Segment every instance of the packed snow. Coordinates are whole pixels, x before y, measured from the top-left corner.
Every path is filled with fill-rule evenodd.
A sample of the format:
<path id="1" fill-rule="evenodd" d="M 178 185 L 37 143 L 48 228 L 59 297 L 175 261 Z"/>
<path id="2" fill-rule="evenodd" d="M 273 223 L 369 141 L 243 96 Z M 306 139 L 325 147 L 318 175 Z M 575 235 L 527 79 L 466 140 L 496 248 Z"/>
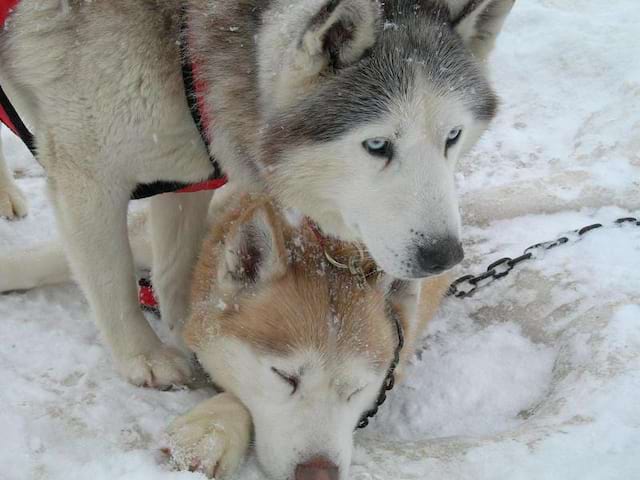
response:
<path id="1" fill-rule="evenodd" d="M 397 387 L 367 430 L 358 433 L 351 475 L 352 480 L 424 479 L 525 480 L 561 479 L 628 480 L 640 478 L 640 227 L 605 227 L 523 264 L 507 277 L 483 289 L 470 299 L 447 298 L 424 338 L 403 385 Z M 640 215 L 640 7 L 637 0 L 531 0 L 517 2 L 491 59 L 492 78 L 502 99 L 501 113 L 476 148 L 462 163 L 458 179 L 464 217 L 465 260 L 455 273 L 479 272 L 498 257 L 518 255 L 529 245 L 596 221 L 609 225 L 615 218 Z M 68 285 L 0 296 L 0 479 L 158 480 L 203 478 L 197 473 L 172 471 L 160 453 L 165 425 L 209 395 L 208 389 L 161 392 L 133 387 L 117 376 L 94 326 L 86 303 L 76 286 Z M 5 152 L 31 205 L 28 218 L 17 221 L 0 220 L 0 254 L 52 239 L 57 234 L 40 169 L 13 137 L 3 130 Z M 249 459 L 237 478 L 251 480 L 264 478 L 254 460 Z"/>

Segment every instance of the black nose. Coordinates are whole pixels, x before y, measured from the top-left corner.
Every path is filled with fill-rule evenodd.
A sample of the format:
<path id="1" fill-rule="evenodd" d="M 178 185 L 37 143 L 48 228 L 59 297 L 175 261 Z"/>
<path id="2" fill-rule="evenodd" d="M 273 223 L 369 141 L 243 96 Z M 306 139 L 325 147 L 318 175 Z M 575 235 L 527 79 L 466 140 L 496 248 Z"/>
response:
<path id="1" fill-rule="evenodd" d="M 451 237 L 445 237 L 432 240 L 427 244 L 418 246 L 416 252 L 416 267 L 414 272 L 417 276 L 427 276 L 441 273 L 451 268 L 460 262 L 464 257 L 464 253 L 461 245 L 458 239 Z"/>

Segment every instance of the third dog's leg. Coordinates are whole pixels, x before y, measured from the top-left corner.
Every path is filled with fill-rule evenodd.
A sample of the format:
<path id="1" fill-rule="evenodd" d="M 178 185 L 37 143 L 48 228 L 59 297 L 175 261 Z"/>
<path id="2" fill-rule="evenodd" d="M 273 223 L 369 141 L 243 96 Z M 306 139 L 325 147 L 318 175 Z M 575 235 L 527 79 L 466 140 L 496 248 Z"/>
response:
<path id="1" fill-rule="evenodd" d="M 26 201 L 22 193 L 13 180 L 13 176 L 6 163 L 2 149 L 1 134 L 0 136 L 0 216 L 11 219 L 15 217 L 24 217 L 27 213 L 27 206 Z"/>
<path id="2" fill-rule="evenodd" d="M 24 250 L 12 246 L 8 247 L 6 252 L 0 252 L 0 292 L 15 290 L 25 290 L 50 285 L 73 282 L 72 276 L 62 244 L 58 239 L 53 241 Z M 128 224 L 129 240 L 133 254 L 136 268 L 148 270 L 151 268 L 151 246 L 149 236 L 147 232 L 147 214 L 146 210 L 130 216 Z"/>
<path id="3" fill-rule="evenodd" d="M 207 211 L 212 193 L 207 191 L 189 194 L 167 194 L 154 197 L 151 201 L 151 236 L 153 248 L 153 263 L 152 272 L 154 289 L 158 297 L 163 320 L 173 329 L 180 331 L 188 312 L 190 278 L 197 256 L 201 240 L 207 226 Z"/>
<path id="4" fill-rule="evenodd" d="M 72 279 L 64 252 L 61 244 L 57 242 L 26 250 L 19 250 L 15 247 L 10 247 L 10 253 L 0 254 L 0 292 L 31 289 L 42 286 L 68 282 Z"/>
<path id="5" fill-rule="evenodd" d="M 90 303 L 99 328 L 112 353 L 115 363 L 122 374 L 134 384 L 161 387 L 184 383 L 190 376 L 190 365 L 179 352 L 163 345 L 144 317 L 138 304 L 132 255 L 127 236 L 127 214 L 128 192 L 108 189 L 81 176 L 60 175 L 51 184 L 51 195 L 55 204 L 60 233 L 64 241 L 71 266 Z"/>

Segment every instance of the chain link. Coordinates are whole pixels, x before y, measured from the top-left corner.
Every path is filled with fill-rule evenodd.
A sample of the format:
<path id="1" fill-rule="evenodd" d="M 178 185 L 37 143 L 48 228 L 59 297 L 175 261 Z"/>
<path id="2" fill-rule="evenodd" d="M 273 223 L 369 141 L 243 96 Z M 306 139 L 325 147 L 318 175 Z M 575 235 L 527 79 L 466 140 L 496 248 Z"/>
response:
<path id="1" fill-rule="evenodd" d="M 495 281 L 508 275 L 517 265 L 528 260 L 537 258 L 539 253 L 572 242 L 578 241 L 586 234 L 594 230 L 603 228 L 603 224 L 594 223 L 568 233 L 554 240 L 535 244 L 525 249 L 522 255 L 514 258 L 504 257 L 490 264 L 484 272 L 478 275 L 464 275 L 453 282 L 448 289 L 447 295 L 462 298 L 470 297 L 479 289 Z M 397 314 L 393 314 L 398 337 L 398 341 L 392 362 L 388 370 L 377 399 L 373 407 L 364 413 L 357 424 L 356 429 L 362 429 L 368 426 L 370 419 L 376 415 L 381 405 L 385 402 L 388 392 L 394 387 L 395 379 L 395 371 L 400 359 L 400 353 L 404 344 L 404 335 Z M 621 226 L 625 224 L 633 224 L 640 227 L 640 221 L 634 217 L 623 217 L 614 221 L 613 226 Z M 337 264 L 332 258 L 328 257 L 329 261 L 340 268 L 347 268 L 347 265 Z"/>
<path id="2" fill-rule="evenodd" d="M 373 418 L 377 413 L 380 406 L 387 400 L 387 392 L 393 389 L 395 382 L 395 371 L 399 362 L 402 349 L 404 345 L 404 333 L 397 312 L 393 312 L 393 316 L 397 334 L 398 341 L 394 353 L 394 357 L 390 366 L 387 371 L 386 376 L 375 403 L 373 407 L 364 413 L 357 424 L 356 429 L 363 429 L 367 427 L 371 418 Z"/>
<path id="3" fill-rule="evenodd" d="M 583 238 L 586 234 L 598 229 L 604 228 L 604 225 L 600 223 L 594 223 L 568 233 L 554 240 L 538 243 L 531 246 L 524 250 L 523 254 L 515 258 L 507 257 L 502 258 L 490 264 L 485 271 L 477 275 L 464 275 L 455 280 L 450 286 L 446 295 L 460 298 L 465 298 L 473 296 L 478 290 L 492 283 L 496 280 L 506 276 L 519 264 L 528 260 L 537 258 L 543 252 L 571 242 L 576 242 Z M 629 224 L 640 226 L 640 220 L 634 217 L 624 217 L 616 219 L 611 226 L 618 227 Z"/>

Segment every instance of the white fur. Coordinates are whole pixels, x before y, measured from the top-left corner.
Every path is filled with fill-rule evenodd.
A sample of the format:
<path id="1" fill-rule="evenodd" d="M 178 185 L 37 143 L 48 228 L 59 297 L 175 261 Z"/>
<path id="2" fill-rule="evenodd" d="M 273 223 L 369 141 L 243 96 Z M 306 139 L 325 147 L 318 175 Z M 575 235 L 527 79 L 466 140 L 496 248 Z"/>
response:
<path id="1" fill-rule="evenodd" d="M 352 130 L 341 139 L 316 146 L 303 146 L 291 152 L 283 167 L 288 170 L 282 174 L 292 175 L 312 158 L 323 158 L 323 169 L 311 175 L 305 171 L 306 183 L 304 192 L 293 200 L 304 213 L 318 219 L 327 233 L 346 239 L 368 238 L 367 246 L 378 263 L 394 266 L 386 272 L 401 278 L 412 276 L 404 263 L 409 263 L 410 243 L 420 234 L 425 242 L 441 237 L 460 238 L 460 219 L 454 182 L 455 167 L 457 160 L 476 140 L 485 125 L 473 118 L 463 107 L 462 102 L 440 97 L 426 87 L 416 89 L 415 95 L 402 102 L 389 117 L 379 123 Z M 372 157 L 360 146 L 363 139 L 378 137 L 393 139 L 395 146 L 394 160 L 385 168 L 385 159 Z M 444 156 L 444 147 L 447 134 L 453 127 L 463 127 L 461 141 Z M 328 201 L 321 206 L 307 199 L 317 198 L 310 191 L 316 195 L 325 191 Z"/>
<path id="2" fill-rule="evenodd" d="M 373 371 L 366 359 L 355 356 L 348 358 L 329 358 L 321 352 L 312 351 L 300 352 L 284 357 L 261 353 L 248 343 L 226 339 L 207 345 L 199 359 L 207 371 L 212 373 L 214 382 L 241 400 L 250 412 L 255 431 L 256 453 L 263 469 L 274 479 L 290 478 L 297 465 L 316 457 L 324 457 L 339 467 L 340 479 L 347 479 L 350 464 L 354 429 L 361 415 L 376 400 L 385 372 Z M 298 372 L 302 366 L 304 370 L 296 395 L 291 395 L 291 387 L 271 370 L 272 365 L 284 372 Z M 349 401 L 348 396 L 362 388 Z"/>
<path id="3" fill-rule="evenodd" d="M 23 217 L 27 214 L 28 208 L 26 200 L 23 194 L 13 180 L 13 176 L 6 163 L 2 149 L 2 141 L 0 136 L 0 217 L 11 219 Z"/>
<path id="4" fill-rule="evenodd" d="M 37 135 L 38 158 L 47 170 L 50 195 L 55 207 L 58 226 L 73 271 L 88 298 L 103 337 L 109 346 L 118 369 L 133 383 L 161 387 L 184 383 L 190 375 L 189 363 L 175 351 L 164 347 L 140 311 L 137 299 L 132 256 L 126 233 L 126 215 L 129 196 L 135 184 L 159 179 L 197 181 L 207 177 L 211 170 L 208 155 L 186 108 L 179 74 L 160 64 L 151 76 L 148 69 L 149 56 L 164 57 L 163 45 L 154 39 L 152 23 L 129 19 L 137 26 L 122 24 L 122 17 L 100 15 L 91 17 L 94 34 L 84 39 L 92 45 L 77 52 L 101 51 L 99 69 L 94 68 L 95 57 L 88 58 L 79 53 L 74 68 L 61 68 L 55 59 L 69 57 L 64 53 L 69 43 L 76 42 L 65 27 L 76 18 L 56 0 L 22 1 L 16 14 L 11 19 L 15 55 L 21 55 L 21 69 L 37 72 L 20 79 L 32 95 L 36 95 L 37 111 L 26 114 L 27 118 L 37 118 L 36 133 L 46 127 L 47 135 Z M 185 208 L 180 231 L 188 250 L 183 254 L 181 242 L 155 246 L 164 254 L 156 272 L 170 269 L 165 262 L 192 261 L 200 224 L 193 218 L 200 218 L 207 206 Z M 21 22 L 47 25 L 48 61 L 28 52 L 42 51 L 41 36 Z M 147 45 L 147 51 L 136 51 L 107 33 L 113 29 L 144 38 L 131 43 Z M 186 315 L 184 302 L 178 302 L 168 317 L 176 323 Z M 113 123 L 101 112 L 109 112 L 113 104 L 119 104 L 120 119 Z M 189 266 L 175 268 L 176 281 L 185 281 Z M 165 96 L 168 81 L 176 83 L 175 96 Z M 161 215 L 172 215 L 171 209 L 154 215 L 154 223 L 162 225 Z M 169 300 L 184 297 L 180 292 L 168 292 Z M 168 279 L 159 284 L 161 291 L 169 291 L 163 285 L 173 283 Z M 158 228 L 173 232 L 175 226 Z M 141 138 L 149 143 L 141 149 Z M 123 58 L 128 66 L 123 68 Z"/>
<path id="5" fill-rule="evenodd" d="M 67 283 L 74 281 L 61 241 L 53 241 L 27 250 L 17 250 L 0 256 L 0 292 L 31 289 L 51 285 Z M 152 263 L 152 248 L 148 230 L 148 213 L 144 210 L 130 216 L 128 224 L 129 239 L 135 263 L 137 269 L 150 270 Z"/>
<path id="6" fill-rule="evenodd" d="M 466 16 L 458 25 L 456 29 L 458 33 L 465 41 L 468 45 L 470 49 L 478 59 L 485 61 L 494 46 L 496 38 L 503 25 L 506 16 L 515 2 L 515 0 L 481 0 L 473 11 Z M 491 14 L 491 20 L 486 23 L 483 27 L 479 29 L 478 24 L 482 16 L 488 12 Z M 449 0 L 453 5 L 450 7 L 454 14 L 460 9 L 461 0 Z"/>
<path id="7" fill-rule="evenodd" d="M 366 0 L 343 0 L 325 22 L 314 29 L 306 30 L 310 19 L 326 4 L 326 0 L 309 0 L 302 2 L 276 1 L 270 11 L 266 14 L 259 36 L 259 78 L 261 91 L 270 93 L 261 97 L 262 103 L 266 116 L 295 102 L 297 96 L 307 94 L 311 85 L 319 80 L 318 75 L 327 67 L 327 59 L 322 50 L 323 36 L 332 24 L 343 18 L 359 17 L 355 24 L 360 25 L 355 34 L 355 38 L 345 46 L 341 53 L 341 60 L 347 64 L 358 59 L 361 52 L 370 47 L 375 41 L 375 31 L 380 15 L 380 6 L 376 1 Z"/>
<path id="8" fill-rule="evenodd" d="M 18 251 L 0 257 L 0 292 L 31 289 L 42 286 L 68 282 L 71 280 L 71 274 L 61 244 L 57 243 L 44 246 L 26 251 Z"/>
<path id="9" fill-rule="evenodd" d="M 38 158 L 47 171 L 49 188 L 65 250 L 74 275 L 85 292 L 99 328 L 121 373 L 133 383 L 162 387 L 185 381 L 189 374 L 188 363 L 177 352 L 164 347 L 143 316 L 137 302 L 133 257 L 127 237 L 126 212 L 130 194 L 136 184 L 159 180 L 200 181 L 213 171 L 205 148 L 186 105 L 174 39 L 165 38 L 176 31 L 162 31 L 169 17 L 163 11 L 178 12 L 179 2 L 159 2 L 150 9 L 148 2 L 82 2 L 74 4 L 59 0 L 22 0 L 0 39 L 0 82 L 36 132 Z M 453 187 L 453 166 L 462 149 L 445 160 L 440 153 L 449 125 L 463 125 L 472 133 L 478 128 L 462 116 L 455 101 L 438 103 L 438 98 L 413 98 L 381 125 L 370 125 L 335 142 L 290 152 L 281 173 L 299 182 L 300 196 L 286 199 L 318 222 L 323 229 L 344 239 L 362 239 L 385 270 L 401 277 L 412 276 L 405 264 L 413 259 L 406 249 L 408 231 L 458 235 L 459 222 Z M 309 90 L 309 81 L 325 61 L 317 56 L 317 37 L 328 25 L 306 34 L 301 49 L 298 35 L 323 4 L 322 0 L 295 2 L 279 0 L 264 21 L 265 28 L 257 33 L 260 98 L 266 112 Z M 154 277 L 164 318 L 173 326 L 179 326 L 187 313 L 186 294 L 190 269 L 199 243 L 207 195 L 169 196 L 152 201 Z M 378 18 L 378 3 L 365 0 L 344 0 L 326 22 L 345 16 L 358 20 L 355 37 L 339 49 L 340 60 L 347 63 L 371 43 Z M 399 159 L 385 173 L 360 147 L 363 138 L 381 135 L 392 136 L 399 130 Z M 232 176 L 243 169 L 233 161 L 239 157 L 232 132 L 215 131 L 212 149 Z M 20 213 L 20 197 L 0 170 L 0 196 L 3 190 L 13 212 Z M 317 154 L 323 167 L 310 170 L 300 160 Z M 53 279 L 64 276 L 59 264 L 43 265 L 43 270 L 56 272 Z M 432 108 L 438 113 L 431 128 L 424 123 Z M 7 283 L 28 285 L 16 278 Z M 51 281 L 45 274 L 35 282 Z M 338 161 L 348 156 L 352 164 Z M 427 201 L 435 201 L 427 212 Z"/>
<path id="10" fill-rule="evenodd" d="M 190 469 L 201 472 L 211 478 L 224 478 L 235 471 L 242 462 L 249 445 L 251 430 L 251 416 L 244 406 L 230 393 L 222 393 L 203 402 L 186 414 L 177 418 L 172 422 L 167 431 L 170 454 L 177 467 L 184 470 Z"/>
<path id="11" fill-rule="evenodd" d="M 160 304 L 163 320 L 173 329 L 180 331 L 188 313 L 189 291 L 192 269 L 199 251 L 200 241 L 207 227 L 206 216 L 212 193 L 205 191 L 187 195 L 179 194 L 166 194 L 151 198 L 150 218 L 152 248 L 154 261 L 152 271 L 154 288 Z"/>
<path id="12" fill-rule="evenodd" d="M 354 355 L 348 358 L 329 358 L 320 351 L 301 351 L 286 357 L 263 354 L 246 342 L 217 339 L 199 352 L 199 359 L 208 372 L 212 372 L 214 382 L 226 391 L 200 404 L 191 411 L 173 421 L 167 431 L 171 456 L 180 469 L 195 469 L 215 478 L 226 478 L 238 468 L 245 456 L 249 445 L 252 426 L 255 431 L 257 455 L 263 468 L 274 478 L 287 478 L 297 465 L 314 457 L 323 456 L 338 466 L 342 478 L 346 478 L 351 460 L 353 429 L 361 414 L 376 399 L 385 371 L 373 371 L 368 360 Z M 60 242 L 52 242 L 35 249 L 0 257 L 0 291 L 23 289 L 72 281 L 71 273 Z M 149 225 L 149 213 L 143 209 L 129 218 L 129 237 L 137 268 L 149 268 L 151 264 L 151 246 L 158 231 Z M 271 371 L 272 365 L 285 372 L 296 372 L 304 365 L 305 371 L 298 395 L 290 396 L 290 387 Z M 157 381 L 149 376 L 149 367 L 140 359 L 128 373 L 141 383 Z M 163 359 L 152 358 L 154 374 L 176 375 Z M 208 225 L 214 220 L 216 212 L 233 190 L 212 202 Z M 406 303 L 409 322 L 415 317 L 415 298 Z M 363 387 L 361 391 L 348 401 L 348 395 Z M 262 223 L 257 228 L 271 228 Z M 268 263 L 261 268 L 270 269 Z"/>
<path id="13" fill-rule="evenodd" d="M 338 238 L 363 241 L 376 261 L 387 273 L 404 278 L 423 276 L 424 272 L 411 268 L 416 262 L 416 246 L 425 247 L 435 238 L 459 239 L 460 222 L 454 180 L 454 167 L 458 158 L 469 150 L 487 126 L 487 122 L 476 120 L 465 106 L 465 99 L 446 89 L 439 89 L 418 77 L 414 89 L 406 98 L 397 98 L 397 109 L 379 124 L 349 131 L 342 138 L 329 142 L 301 142 L 299 148 L 291 148 L 276 166 L 268 166 L 280 198 L 289 206 L 294 206 L 316 221 L 323 231 Z M 351 0 L 343 0 L 321 26 L 308 28 L 309 20 L 322 4 L 321 0 L 296 3 L 277 1 L 265 17 L 257 42 L 262 107 L 267 119 L 295 104 L 298 97 L 314 91 L 314 87 L 332 75 L 326 71 L 327 55 L 321 48 L 324 33 L 337 18 L 358 10 L 354 40 L 345 45 L 346 51 L 356 50 L 362 53 L 374 38 L 379 19 L 378 2 Z M 465 44 L 481 64 L 485 60 L 513 2 L 508 0 L 482 0 L 455 28 Z M 397 146 L 397 156 L 390 167 L 383 170 L 380 164 L 363 150 L 362 141 L 376 136 L 393 140 Z M 453 127 L 463 128 L 462 141 L 444 158 L 445 137 Z M 454 19 L 469 4 L 468 0 L 449 0 Z M 492 19 L 484 24 L 481 20 L 488 11 Z M 315 169 L 309 165 L 323 165 Z"/>

